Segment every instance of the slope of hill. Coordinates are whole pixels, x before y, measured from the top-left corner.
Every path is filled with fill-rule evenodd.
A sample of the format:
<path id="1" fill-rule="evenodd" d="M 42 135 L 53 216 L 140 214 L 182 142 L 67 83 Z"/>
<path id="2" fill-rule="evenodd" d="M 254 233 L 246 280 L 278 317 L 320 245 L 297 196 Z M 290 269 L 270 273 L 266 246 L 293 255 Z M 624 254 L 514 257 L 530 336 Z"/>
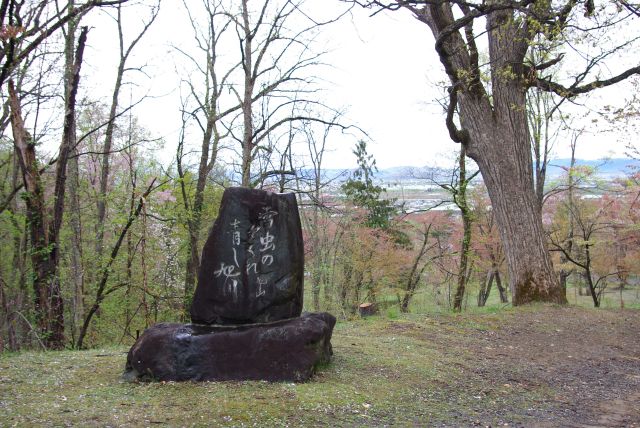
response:
<path id="1" fill-rule="evenodd" d="M 126 359 L 126 347 L 103 350 L 0 353 L 0 426 L 225 426 L 229 427 L 324 426 L 346 427 L 363 426 L 584 426 L 631 427 L 640 425 L 640 366 L 637 362 L 640 348 L 636 333 L 640 328 L 640 310 L 603 310 L 536 306 L 476 314 L 398 314 L 394 320 L 381 317 L 338 323 L 333 335 L 334 359 L 308 383 L 229 382 L 125 383 L 120 377 Z"/>

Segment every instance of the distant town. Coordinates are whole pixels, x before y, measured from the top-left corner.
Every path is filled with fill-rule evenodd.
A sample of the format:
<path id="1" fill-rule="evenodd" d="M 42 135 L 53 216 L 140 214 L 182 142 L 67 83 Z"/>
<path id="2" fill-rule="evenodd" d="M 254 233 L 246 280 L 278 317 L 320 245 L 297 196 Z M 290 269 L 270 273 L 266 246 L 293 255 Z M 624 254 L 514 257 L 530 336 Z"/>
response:
<path id="1" fill-rule="evenodd" d="M 438 167 L 393 167 L 378 170 L 375 175 L 375 180 L 377 184 L 385 188 L 387 198 L 396 200 L 396 204 L 402 207 L 403 211 L 408 213 L 427 210 L 455 210 L 456 206 L 452 203 L 446 191 L 441 188 L 439 184 L 447 184 L 451 182 L 453 171 Z M 625 158 L 613 158 L 609 159 L 589 160 L 580 159 L 576 160 L 576 166 L 589 167 L 600 180 L 608 181 L 628 175 L 640 170 L 640 160 Z M 350 170 L 328 169 L 323 171 L 324 176 L 331 179 L 331 184 L 325 188 L 325 196 L 334 198 L 341 195 L 340 187 L 349 176 Z M 570 165 L 570 159 L 556 159 L 549 162 L 546 178 L 547 186 L 552 186 L 564 177 Z M 469 167 L 470 172 L 476 171 L 475 164 Z M 478 183 L 482 180 L 479 175 L 473 182 Z"/>

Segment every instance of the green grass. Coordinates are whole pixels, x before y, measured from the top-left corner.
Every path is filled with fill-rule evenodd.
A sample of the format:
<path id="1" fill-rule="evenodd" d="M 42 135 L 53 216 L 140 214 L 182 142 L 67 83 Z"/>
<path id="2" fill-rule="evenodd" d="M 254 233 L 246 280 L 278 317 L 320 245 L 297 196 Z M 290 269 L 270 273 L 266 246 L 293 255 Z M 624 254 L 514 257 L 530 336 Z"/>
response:
<path id="1" fill-rule="evenodd" d="M 474 399 L 475 389 L 459 387 L 458 382 L 467 382 L 464 374 L 469 356 L 462 352 L 442 351 L 429 340 L 435 334 L 454 335 L 462 331 L 491 329 L 501 320 L 494 316 L 479 320 L 458 316 L 446 316 L 437 320 L 430 317 L 398 314 L 395 321 L 382 316 L 337 324 L 332 342 L 335 354 L 332 363 L 322 368 L 310 382 L 300 384 L 255 382 L 189 383 L 125 383 L 120 377 L 126 358 L 124 347 L 85 351 L 29 352 L 0 355 L 0 426 L 150 426 L 157 423 L 175 426 L 312 426 L 428 425 L 451 420 L 452 416 L 461 414 L 459 406 Z M 519 406 L 511 391 L 497 392 L 500 399 Z M 472 408 L 465 416 L 473 418 Z"/>
<path id="2" fill-rule="evenodd" d="M 636 285 L 635 287 L 627 287 L 621 291 L 612 287 L 607 288 L 601 300 L 601 308 L 621 308 L 621 299 L 625 308 L 640 308 L 640 285 Z M 577 289 L 574 286 L 567 289 L 567 298 L 570 304 L 585 307 L 593 307 L 593 301 L 591 295 L 586 295 L 580 296 Z"/>
<path id="3" fill-rule="evenodd" d="M 488 385 L 482 374 L 475 372 L 477 355 L 468 345 L 524 314 L 554 307 L 533 305 L 516 308 L 499 303 L 495 292 L 485 308 L 477 308 L 473 293 L 463 314 L 452 314 L 443 306 L 433 305 L 433 296 L 423 290 L 414 301 L 411 314 L 402 314 L 396 306 L 387 307 L 376 316 L 337 323 L 332 341 L 335 354 L 332 363 L 322 368 L 310 382 L 298 384 L 257 382 L 185 383 L 126 383 L 121 378 L 128 346 L 85 351 L 0 353 L 0 426 L 202 426 L 430 426 L 442 423 L 451 426 L 470 426 L 478 419 L 495 426 L 504 419 L 513 422 L 527 422 L 527 408 L 543 409 L 555 392 L 552 387 L 541 385 L 524 390 L 517 385 Z M 636 289 L 622 291 L 626 309 L 633 308 Z M 602 304 L 619 308 L 619 294 L 608 294 Z M 555 320 L 535 325 L 539 331 L 555 331 Z M 592 307 L 586 295 L 578 301 L 579 306 Z M 500 372 L 518 371 L 502 361 Z M 433 312 L 420 314 L 415 312 L 428 306 Z M 499 416 L 481 418 L 488 410 Z M 574 304 L 572 290 L 568 294 L 570 304 Z M 592 309 L 583 309 L 589 313 L 601 313 Z"/>

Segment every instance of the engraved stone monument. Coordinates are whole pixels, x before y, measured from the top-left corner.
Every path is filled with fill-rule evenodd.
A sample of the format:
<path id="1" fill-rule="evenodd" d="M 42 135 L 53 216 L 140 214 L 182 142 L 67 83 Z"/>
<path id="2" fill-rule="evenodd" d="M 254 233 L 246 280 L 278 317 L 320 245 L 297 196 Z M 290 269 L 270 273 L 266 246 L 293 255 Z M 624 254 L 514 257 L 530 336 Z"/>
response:
<path id="1" fill-rule="evenodd" d="M 219 215 L 204 246 L 197 288 L 195 292 L 191 309 L 191 322 L 205 324 L 236 324 L 269 322 L 299 316 L 302 309 L 304 262 L 304 251 L 301 227 L 295 194 L 278 194 L 235 187 L 224 193 Z"/>
<path id="2" fill-rule="evenodd" d="M 191 307 L 192 324 L 161 323 L 150 328 L 135 342 L 128 354 L 124 377 L 130 380 L 236 380 L 303 381 L 310 377 L 318 364 L 328 362 L 332 354 L 330 340 L 336 318 L 327 313 L 301 314 L 303 297 L 304 255 L 302 233 L 296 199 L 293 194 L 278 194 L 243 188 L 230 188 L 224 192 L 220 212 L 203 249 L 197 287 Z"/>

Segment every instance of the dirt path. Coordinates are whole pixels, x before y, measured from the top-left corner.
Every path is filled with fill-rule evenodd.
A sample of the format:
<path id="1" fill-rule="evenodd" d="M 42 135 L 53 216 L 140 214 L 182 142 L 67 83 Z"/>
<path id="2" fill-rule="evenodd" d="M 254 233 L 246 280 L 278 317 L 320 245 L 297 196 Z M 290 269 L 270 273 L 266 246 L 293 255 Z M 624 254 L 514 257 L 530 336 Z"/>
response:
<path id="1" fill-rule="evenodd" d="M 478 425 L 483 425 L 483 419 L 495 421 L 499 411 L 509 414 L 509 410 L 491 404 L 498 391 L 513 390 L 514 394 L 544 391 L 539 400 L 524 416 L 536 426 L 551 427 L 559 426 L 582 427 L 640 427 L 640 311 L 587 311 L 576 308 L 557 309 L 549 307 L 500 317 L 500 321 L 486 329 L 463 328 L 458 337 L 448 334 L 433 339 L 450 352 L 464 354 L 466 375 L 462 381 L 469 388 L 481 388 L 479 392 L 485 405 L 482 413 L 484 418 L 478 421 Z M 529 422 L 517 423 L 517 419 L 505 418 L 504 424 L 533 426 Z M 492 322 L 485 315 L 476 319 L 480 323 Z"/>

